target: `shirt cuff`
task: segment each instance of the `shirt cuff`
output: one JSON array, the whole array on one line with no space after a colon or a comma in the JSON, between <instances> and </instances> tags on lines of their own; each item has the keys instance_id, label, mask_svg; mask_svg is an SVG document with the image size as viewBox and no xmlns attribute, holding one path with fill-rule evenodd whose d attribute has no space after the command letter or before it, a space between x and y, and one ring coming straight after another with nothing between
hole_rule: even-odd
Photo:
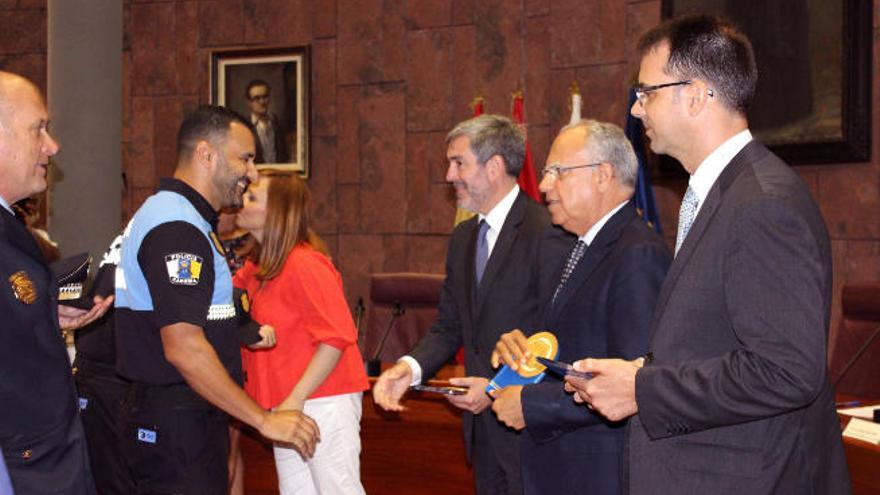
<instances>
[{"instance_id":1,"label":"shirt cuff","mask_svg":"<svg viewBox=\"0 0 880 495\"><path fill-rule=\"evenodd\" d=\"M408 355L403 355L397 362L404 362L411 368L413 377L410 385L417 385L421 383L422 379L422 371L421 367L417 361L412 357Z\"/></svg>"}]
</instances>

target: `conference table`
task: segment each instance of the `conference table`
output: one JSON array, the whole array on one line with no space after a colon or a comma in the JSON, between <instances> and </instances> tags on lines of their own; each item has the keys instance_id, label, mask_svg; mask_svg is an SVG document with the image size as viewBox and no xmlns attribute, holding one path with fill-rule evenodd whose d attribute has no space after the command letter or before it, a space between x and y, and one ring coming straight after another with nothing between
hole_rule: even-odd
<instances>
[{"instance_id":1,"label":"conference table","mask_svg":"<svg viewBox=\"0 0 880 495\"><path fill-rule=\"evenodd\" d=\"M461 413L436 394L408 391L403 404L407 409L400 413L387 413L375 405L369 392L364 394L361 434L362 446L361 463L362 481L367 493L373 495L416 493L421 495L446 494L473 494L473 474L466 462L461 426ZM253 432L246 432L242 437L242 449L245 462L245 492L254 495L278 493L271 448ZM864 441L844 437L844 445L852 481L854 495L880 495L880 447ZM442 379L463 374L461 366L447 366L436 377ZM840 414L841 428L845 427L850 418ZM880 404L880 400L863 401L863 405ZM838 400L849 401L856 398L841 396Z\"/></svg>"},{"instance_id":2,"label":"conference table","mask_svg":"<svg viewBox=\"0 0 880 495\"><path fill-rule=\"evenodd\" d=\"M864 441L844 436L844 447L847 459L854 495L880 495L880 446ZM852 418L851 417L839 414L842 431ZM880 400L861 400L861 405L880 405ZM858 399L847 396L839 396L838 401L847 402Z\"/></svg>"}]
</instances>

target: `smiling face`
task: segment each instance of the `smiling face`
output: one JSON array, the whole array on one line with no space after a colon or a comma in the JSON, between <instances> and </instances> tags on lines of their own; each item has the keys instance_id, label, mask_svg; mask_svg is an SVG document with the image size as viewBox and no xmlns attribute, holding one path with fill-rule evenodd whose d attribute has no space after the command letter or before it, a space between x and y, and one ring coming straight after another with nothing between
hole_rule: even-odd
<instances>
[{"instance_id":1,"label":"smiling face","mask_svg":"<svg viewBox=\"0 0 880 495\"><path fill-rule=\"evenodd\" d=\"M252 132L245 126L238 122L232 122L225 138L219 143L216 155L216 168L213 177L213 182L220 201L219 208L237 208L242 206L242 196L250 183L258 180L257 172L253 162L255 155L255 144Z\"/></svg>"},{"instance_id":2,"label":"smiling face","mask_svg":"<svg viewBox=\"0 0 880 495\"><path fill-rule=\"evenodd\" d=\"M266 223L268 191L269 183L271 179L267 177L261 177L258 181L251 184L248 188L243 199L243 205L236 216L236 222L237 226L246 230L252 234L258 241L262 241L264 228Z\"/></svg>"},{"instance_id":3,"label":"smiling face","mask_svg":"<svg viewBox=\"0 0 880 495\"><path fill-rule=\"evenodd\" d=\"M491 185L486 164L479 164L476 156L471 149L469 137L462 136L452 140L448 146L447 152L448 168L446 176L446 180L454 186L456 193L458 207L477 213L488 213L489 209L488 202L491 196Z\"/></svg>"},{"instance_id":4,"label":"smiling face","mask_svg":"<svg viewBox=\"0 0 880 495\"><path fill-rule=\"evenodd\" d=\"M4 81L5 93L3 100L0 104L0 175L3 179L0 183L0 195L10 204L47 189L48 159L59 151L60 145L49 133L49 117L43 98L35 87L25 80L19 78L11 81Z\"/></svg>"},{"instance_id":5,"label":"smiling face","mask_svg":"<svg viewBox=\"0 0 880 495\"><path fill-rule=\"evenodd\" d=\"M671 86L647 93L644 102L636 100L630 110L631 114L642 121L653 153L664 154L680 159L686 143L681 142L684 135L680 124L686 117L686 106L681 95L684 86ZM648 86L676 82L677 80L664 72L670 54L668 42L662 42L653 48L647 51L641 61L638 79L641 86Z\"/></svg>"},{"instance_id":6,"label":"smiling face","mask_svg":"<svg viewBox=\"0 0 880 495\"><path fill-rule=\"evenodd\" d=\"M569 232L582 236L603 216L598 167L583 167L565 171L558 175L550 173L545 174L538 187L544 194L553 224L558 225ZM565 167L594 163L593 158L585 147L585 130L577 128L563 131L554 141L547 159L547 166L557 165Z\"/></svg>"}]
</instances>

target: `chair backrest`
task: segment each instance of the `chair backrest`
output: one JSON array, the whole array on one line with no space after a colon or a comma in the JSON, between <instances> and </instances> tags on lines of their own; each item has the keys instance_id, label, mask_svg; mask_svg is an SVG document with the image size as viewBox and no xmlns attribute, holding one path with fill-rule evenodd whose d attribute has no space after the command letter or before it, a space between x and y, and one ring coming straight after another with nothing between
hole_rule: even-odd
<instances>
[{"instance_id":1,"label":"chair backrest","mask_svg":"<svg viewBox=\"0 0 880 495\"><path fill-rule=\"evenodd\" d=\"M375 273L371 275L370 290L370 301L367 309L365 326L361 343L362 354L365 360L373 360L374 357L381 362L393 362L410 351L436 320L440 291L445 278L443 275L419 273ZM398 306L404 313L394 318L393 315ZM382 340L387 330L388 334L383 345Z\"/></svg>"},{"instance_id":2,"label":"chair backrest","mask_svg":"<svg viewBox=\"0 0 880 495\"><path fill-rule=\"evenodd\" d=\"M880 326L880 283L848 284L842 288L842 319L836 336L830 368L831 381L841 380L836 384L836 392L859 397L880 399L880 344L879 335L856 360L841 379L840 376L846 366Z\"/></svg>"}]
</instances>

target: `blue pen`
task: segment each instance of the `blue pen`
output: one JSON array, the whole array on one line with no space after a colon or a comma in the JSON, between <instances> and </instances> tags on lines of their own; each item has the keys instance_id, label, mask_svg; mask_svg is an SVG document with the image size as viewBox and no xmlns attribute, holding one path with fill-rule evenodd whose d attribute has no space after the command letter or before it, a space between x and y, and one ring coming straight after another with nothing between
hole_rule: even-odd
<instances>
[{"instance_id":1,"label":"blue pen","mask_svg":"<svg viewBox=\"0 0 880 495\"><path fill-rule=\"evenodd\" d=\"M838 402L834 403L836 408L849 407L854 407L859 406L861 405L860 401L854 400L855 401Z\"/></svg>"}]
</instances>

